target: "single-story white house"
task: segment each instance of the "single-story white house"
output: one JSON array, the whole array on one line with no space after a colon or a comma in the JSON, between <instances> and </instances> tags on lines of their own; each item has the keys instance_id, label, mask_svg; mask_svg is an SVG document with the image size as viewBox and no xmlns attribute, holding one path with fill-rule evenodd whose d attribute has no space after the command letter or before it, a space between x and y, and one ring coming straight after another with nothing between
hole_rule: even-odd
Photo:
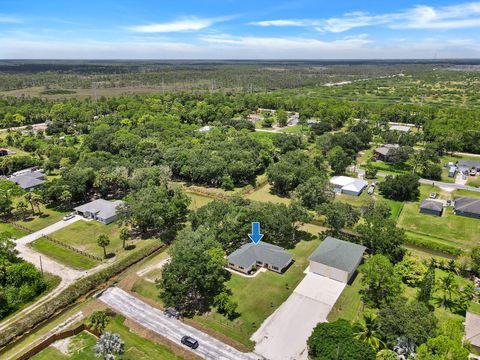
<instances>
[{"instance_id":1,"label":"single-story white house","mask_svg":"<svg viewBox=\"0 0 480 360\"><path fill-rule=\"evenodd\" d=\"M310 264L309 271L347 284L354 274L357 268L362 261L364 252L367 248L364 246L327 236L312 254L309 258Z\"/></svg>"},{"instance_id":2,"label":"single-story white house","mask_svg":"<svg viewBox=\"0 0 480 360\"><path fill-rule=\"evenodd\" d=\"M108 224L116 220L117 214L117 208L125 203L121 200L113 201L109 201L102 199L98 199L75 208L74 209L78 215L80 215L86 218L90 218L104 224Z\"/></svg>"},{"instance_id":3,"label":"single-story white house","mask_svg":"<svg viewBox=\"0 0 480 360\"><path fill-rule=\"evenodd\" d=\"M391 126L390 126L389 130L392 131L409 132L410 132L411 128L410 126L404 125L393 125Z\"/></svg>"},{"instance_id":4,"label":"single-story white house","mask_svg":"<svg viewBox=\"0 0 480 360\"><path fill-rule=\"evenodd\" d=\"M362 179L359 179L346 176L335 176L330 179L330 183L333 187L333 191L337 193L341 193L355 196L359 196L362 192L368 185L368 182Z\"/></svg>"}]
</instances>

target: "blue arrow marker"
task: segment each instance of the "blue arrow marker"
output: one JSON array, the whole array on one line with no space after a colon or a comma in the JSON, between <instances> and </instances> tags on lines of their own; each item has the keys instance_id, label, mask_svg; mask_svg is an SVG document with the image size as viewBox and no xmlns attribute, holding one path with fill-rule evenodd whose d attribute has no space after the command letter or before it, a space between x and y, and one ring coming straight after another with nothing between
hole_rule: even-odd
<instances>
[{"instance_id":1,"label":"blue arrow marker","mask_svg":"<svg viewBox=\"0 0 480 360\"><path fill-rule=\"evenodd\" d=\"M264 235L260 233L260 223L258 222L252 222L252 229L251 234L248 234L252 242L256 245L260 242Z\"/></svg>"}]
</instances>

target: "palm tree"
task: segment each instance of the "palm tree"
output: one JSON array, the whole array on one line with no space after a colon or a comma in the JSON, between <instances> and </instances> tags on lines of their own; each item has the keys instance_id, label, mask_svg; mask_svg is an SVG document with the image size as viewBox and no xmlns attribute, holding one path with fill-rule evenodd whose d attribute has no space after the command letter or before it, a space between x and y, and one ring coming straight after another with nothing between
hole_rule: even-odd
<instances>
[{"instance_id":1,"label":"palm tree","mask_svg":"<svg viewBox=\"0 0 480 360\"><path fill-rule=\"evenodd\" d=\"M379 330L377 318L377 315L371 312L367 312L363 314L363 322L354 322L353 327L354 337L357 339L369 344L373 349L377 350L385 348L385 343L381 340L381 336Z\"/></svg>"},{"instance_id":2,"label":"palm tree","mask_svg":"<svg viewBox=\"0 0 480 360\"><path fill-rule=\"evenodd\" d=\"M32 193L31 202L32 202L32 206L36 206L38 210L38 213L41 213L40 205L43 204L43 200L41 196L42 195L40 195L36 193Z\"/></svg>"},{"instance_id":3,"label":"palm tree","mask_svg":"<svg viewBox=\"0 0 480 360\"><path fill-rule=\"evenodd\" d=\"M110 320L106 312L101 310L97 310L92 313L87 319L86 323L89 328L96 332L100 334L104 331Z\"/></svg>"},{"instance_id":4,"label":"palm tree","mask_svg":"<svg viewBox=\"0 0 480 360\"><path fill-rule=\"evenodd\" d=\"M439 279L438 287L440 291L442 291L443 295L442 300L441 307L444 308L447 300L447 295L450 302L451 301L452 293L455 291L456 287L456 283L454 275L450 272L444 277Z\"/></svg>"},{"instance_id":5,"label":"palm tree","mask_svg":"<svg viewBox=\"0 0 480 360\"><path fill-rule=\"evenodd\" d=\"M32 199L33 195L33 193L29 192L24 195L25 200L31 205L32 209L32 213L35 214L35 211Z\"/></svg>"},{"instance_id":6,"label":"palm tree","mask_svg":"<svg viewBox=\"0 0 480 360\"><path fill-rule=\"evenodd\" d=\"M107 246L110 244L110 240L108 236L104 234L102 234L98 236L97 241L98 246L102 247L104 251L104 257L107 258L106 247Z\"/></svg>"},{"instance_id":7,"label":"palm tree","mask_svg":"<svg viewBox=\"0 0 480 360\"><path fill-rule=\"evenodd\" d=\"M22 218L24 221L26 217L26 213L28 209L28 205L27 204L24 200L20 200L17 204L16 207L18 211L22 214Z\"/></svg>"},{"instance_id":8,"label":"palm tree","mask_svg":"<svg viewBox=\"0 0 480 360\"><path fill-rule=\"evenodd\" d=\"M128 228L127 227L123 227L120 231L120 239L122 240L123 244L123 249L127 248L126 247L126 242L129 238L130 236L130 232Z\"/></svg>"}]
</instances>

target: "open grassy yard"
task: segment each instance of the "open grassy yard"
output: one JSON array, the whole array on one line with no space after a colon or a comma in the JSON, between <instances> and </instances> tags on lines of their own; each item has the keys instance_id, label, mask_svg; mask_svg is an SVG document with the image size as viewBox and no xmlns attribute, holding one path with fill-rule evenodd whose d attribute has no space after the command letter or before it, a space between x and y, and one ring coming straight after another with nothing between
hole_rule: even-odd
<instances>
[{"instance_id":1,"label":"open grassy yard","mask_svg":"<svg viewBox=\"0 0 480 360\"><path fill-rule=\"evenodd\" d=\"M191 200L189 207L190 210L195 210L209 203L214 200L213 198L196 194L194 193L190 193L186 192L187 195Z\"/></svg>"},{"instance_id":2,"label":"open grassy yard","mask_svg":"<svg viewBox=\"0 0 480 360\"><path fill-rule=\"evenodd\" d=\"M272 193L270 184L268 184L268 183L263 186L260 187L256 190L250 194L246 196L246 198L251 200L263 202L281 203L285 204L289 204L292 200L286 197L281 197Z\"/></svg>"},{"instance_id":3,"label":"open grassy yard","mask_svg":"<svg viewBox=\"0 0 480 360\"><path fill-rule=\"evenodd\" d=\"M123 360L148 360L152 359L173 360L182 359L163 346L155 343L147 339L141 337L133 332L124 324L125 320L122 316L115 316L107 326L106 331L117 333L124 342L124 354L115 357L116 359ZM31 358L34 360L80 360L95 359L94 352L94 347L98 339L89 333L84 331L77 335L72 337L70 341L67 354L61 352L52 345Z\"/></svg>"},{"instance_id":4,"label":"open grassy yard","mask_svg":"<svg viewBox=\"0 0 480 360\"><path fill-rule=\"evenodd\" d=\"M22 237L28 234L28 232L24 230L18 229L12 225L8 223L2 222L0 222L0 233L6 232L10 233L13 237L18 238Z\"/></svg>"},{"instance_id":5,"label":"open grassy yard","mask_svg":"<svg viewBox=\"0 0 480 360\"><path fill-rule=\"evenodd\" d=\"M477 227L480 226L480 221L477 219L454 215L453 208L445 208L443 216L440 217L419 213L419 206L420 202L427 197L430 192L436 192L440 194L440 198L445 200L454 198L457 195L464 194L468 196L473 192L457 191L451 193L443 191L436 187L424 185L420 186L421 194L418 201L405 203L402 211L398 219L398 225L408 231L407 235L411 236L428 237L430 241L443 243L465 249L476 245L480 240L480 234ZM476 194L477 198L480 193Z\"/></svg>"},{"instance_id":6,"label":"open grassy yard","mask_svg":"<svg viewBox=\"0 0 480 360\"><path fill-rule=\"evenodd\" d=\"M74 269L81 270L87 270L92 268L98 265L98 262L92 259L73 251L59 245L45 238L41 238L31 243L30 246L37 251L56 261Z\"/></svg>"},{"instance_id":7,"label":"open grassy yard","mask_svg":"<svg viewBox=\"0 0 480 360\"><path fill-rule=\"evenodd\" d=\"M124 251L122 247L122 242L119 237L120 229L119 225L116 223L112 223L107 226L96 221L86 221L80 220L62 229L51 234L50 237L68 244L80 250L99 257L103 257L103 249L97 245L97 239L99 235L103 234L108 236L110 240L110 244L107 248L107 253L113 253L116 255L121 255ZM141 246L142 241L130 241L127 243L131 245Z\"/></svg>"},{"instance_id":8,"label":"open grassy yard","mask_svg":"<svg viewBox=\"0 0 480 360\"><path fill-rule=\"evenodd\" d=\"M249 338L256 331L266 318L274 312L288 297L304 276L303 270L308 266L308 258L321 241L312 239L311 241L302 241L292 250L295 262L284 274L279 274L269 271L259 274L253 278L248 278L234 274L226 284L232 291L233 298L239 305L237 310L240 315L235 320L230 320L219 314L215 311L204 315L195 317L195 321L203 325L227 336L252 349L253 345Z\"/></svg>"},{"instance_id":9,"label":"open grassy yard","mask_svg":"<svg viewBox=\"0 0 480 360\"><path fill-rule=\"evenodd\" d=\"M20 219L19 218L16 222L32 230L33 231L37 231L42 229L56 222L61 221L66 212L62 212L49 208L44 207L46 206L41 206L41 213L29 216L26 220Z\"/></svg>"}]
</instances>

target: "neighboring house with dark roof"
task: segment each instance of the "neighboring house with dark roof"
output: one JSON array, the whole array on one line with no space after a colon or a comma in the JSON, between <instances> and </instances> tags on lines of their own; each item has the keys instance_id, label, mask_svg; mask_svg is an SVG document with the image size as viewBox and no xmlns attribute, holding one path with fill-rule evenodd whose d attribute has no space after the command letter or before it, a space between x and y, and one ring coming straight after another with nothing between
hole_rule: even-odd
<instances>
[{"instance_id":1,"label":"neighboring house with dark roof","mask_svg":"<svg viewBox=\"0 0 480 360\"><path fill-rule=\"evenodd\" d=\"M459 160L457 163L458 171L462 173L470 172L471 169L476 169L474 170L480 171L480 160Z\"/></svg>"},{"instance_id":2,"label":"neighboring house with dark roof","mask_svg":"<svg viewBox=\"0 0 480 360\"><path fill-rule=\"evenodd\" d=\"M438 216L442 216L443 212L443 210L444 202L440 200L428 199L424 199L420 205L420 213Z\"/></svg>"},{"instance_id":3,"label":"neighboring house with dark roof","mask_svg":"<svg viewBox=\"0 0 480 360\"><path fill-rule=\"evenodd\" d=\"M480 315L474 314L467 311L465 322L465 340L469 342L474 348L478 352L480 352Z\"/></svg>"},{"instance_id":4,"label":"neighboring house with dark roof","mask_svg":"<svg viewBox=\"0 0 480 360\"><path fill-rule=\"evenodd\" d=\"M44 173L40 170L34 170L26 169L28 170L18 172L9 177L10 181L14 182L23 189L29 191L41 185L45 182L45 177Z\"/></svg>"},{"instance_id":5,"label":"neighboring house with dark roof","mask_svg":"<svg viewBox=\"0 0 480 360\"><path fill-rule=\"evenodd\" d=\"M480 218L480 199L464 197L458 197L454 199L454 206L455 214L458 215L470 217L475 218Z\"/></svg>"},{"instance_id":6,"label":"neighboring house with dark roof","mask_svg":"<svg viewBox=\"0 0 480 360\"><path fill-rule=\"evenodd\" d=\"M386 144L374 149L374 154L377 159L383 161L388 161L389 157L390 154L393 149L398 149L400 145L396 144Z\"/></svg>"},{"instance_id":7,"label":"neighboring house with dark roof","mask_svg":"<svg viewBox=\"0 0 480 360\"><path fill-rule=\"evenodd\" d=\"M363 258L364 251L367 250L365 246L352 243L328 236L322 242L312 254L309 258L310 264L309 271L344 283L349 282Z\"/></svg>"},{"instance_id":8,"label":"neighboring house with dark roof","mask_svg":"<svg viewBox=\"0 0 480 360\"><path fill-rule=\"evenodd\" d=\"M350 177L346 176L335 176L330 179L330 183L333 187L333 191L337 193L341 193L355 196L359 196L362 192L368 185L368 182L364 180Z\"/></svg>"},{"instance_id":9,"label":"neighboring house with dark roof","mask_svg":"<svg viewBox=\"0 0 480 360\"><path fill-rule=\"evenodd\" d=\"M117 208L125 203L121 200L113 201L109 201L102 199L98 199L93 201L75 208L74 209L78 215L80 215L86 218L90 218L104 224L108 224L112 222L116 219L117 215Z\"/></svg>"},{"instance_id":10,"label":"neighboring house with dark roof","mask_svg":"<svg viewBox=\"0 0 480 360\"><path fill-rule=\"evenodd\" d=\"M258 267L264 267L281 274L292 262L292 255L279 246L273 245L265 242L261 242L256 245L253 243L249 243L242 246L228 256L228 266L237 271L247 274L251 273Z\"/></svg>"}]
</instances>

